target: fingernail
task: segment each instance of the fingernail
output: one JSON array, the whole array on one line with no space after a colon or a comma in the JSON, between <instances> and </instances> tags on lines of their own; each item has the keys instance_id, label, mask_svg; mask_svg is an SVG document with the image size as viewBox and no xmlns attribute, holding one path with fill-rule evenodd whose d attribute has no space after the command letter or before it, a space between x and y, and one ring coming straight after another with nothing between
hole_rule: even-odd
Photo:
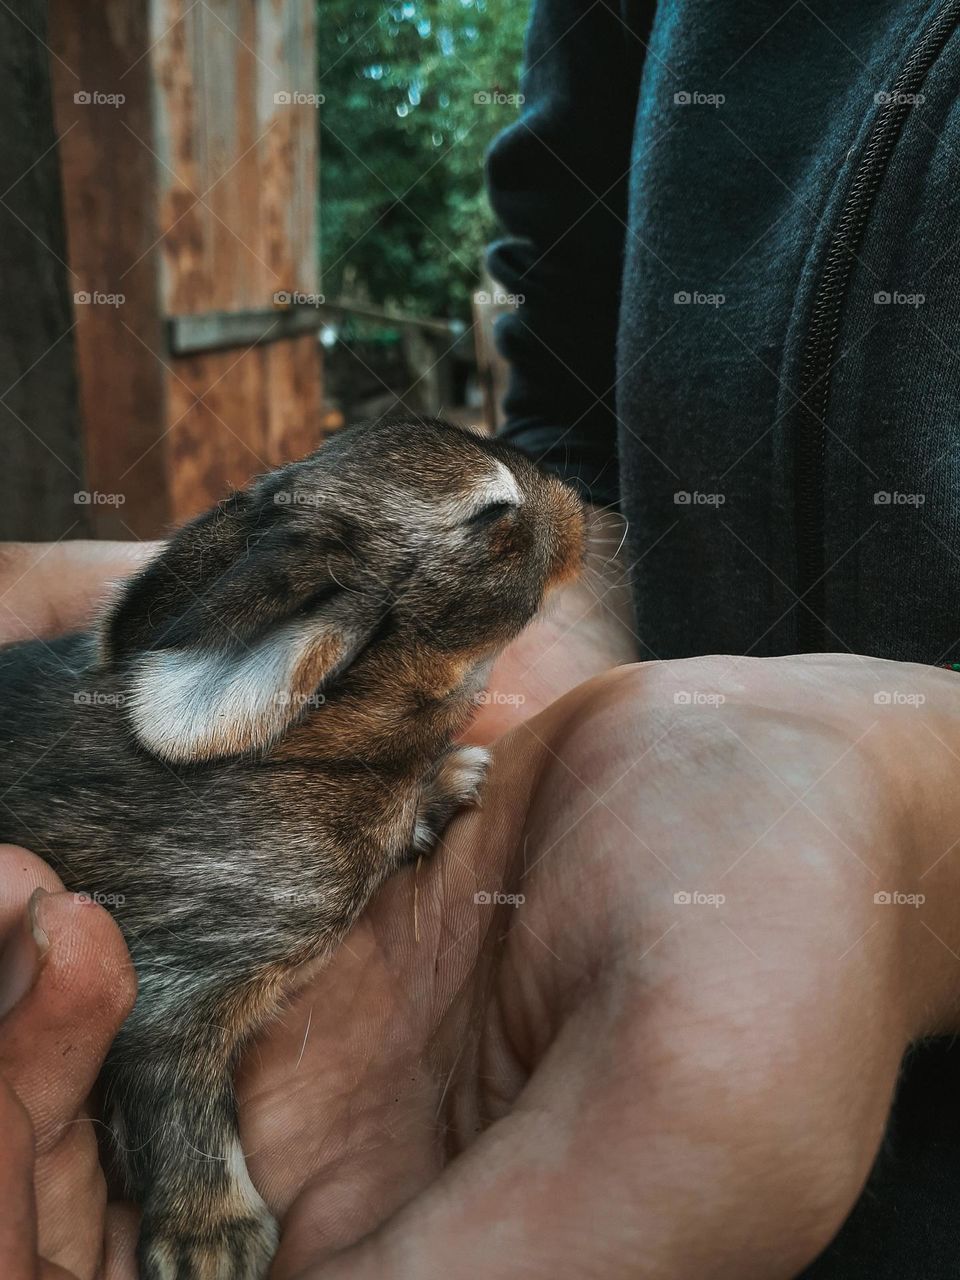
<instances>
[{"instance_id":1,"label":"fingernail","mask_svg":"<svg viewBox=\"0 0 960 1280\"><path fill-rule=\"evenodd\" d=\"M38 949L40 959L45 954L49 947L49 937L39 921L39 910L41 902L50 896L45 889L39 887L34 890L28 902L27 910L29 926Z\"/></svg>"},{"instance_id":2,"label":"fingernail","mask_svg":"<svg viewBox=\"0 0 960 1280\"><path fill-rule=\"evenodd\" d=\"M49 939L39 920L42 901L50 895L43 888L37 888L30 897L23 919L14 929L0 957L0 1017L4 1016L24 998L36 981L43 958L49 947Z\"/></svg>"}]
</instances>

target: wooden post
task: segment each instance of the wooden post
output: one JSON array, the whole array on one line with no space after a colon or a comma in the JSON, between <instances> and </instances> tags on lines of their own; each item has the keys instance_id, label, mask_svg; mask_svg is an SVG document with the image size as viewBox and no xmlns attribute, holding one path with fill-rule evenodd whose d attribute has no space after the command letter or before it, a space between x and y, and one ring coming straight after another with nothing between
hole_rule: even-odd
<instances>
[{"instance_id":1,"label":"wooden post","mask_svg":"<svg viewBox=\"0 0 960 1280\"><path fill-rule=\"evenodd\" d=\"M317 112L313 0L204 0L50 0L57 125L61 138L70 264L90 299L74 307L89 489L120 497L90 508L99 535L151 537L205 507L251 476L316 447L321 437L321 352L313 332L290 332L281 325L259 342L181 356L169 343L172 318L272 308L276 294L314 296L317 286L315 229Z\"/></svg>"}]
</instances>

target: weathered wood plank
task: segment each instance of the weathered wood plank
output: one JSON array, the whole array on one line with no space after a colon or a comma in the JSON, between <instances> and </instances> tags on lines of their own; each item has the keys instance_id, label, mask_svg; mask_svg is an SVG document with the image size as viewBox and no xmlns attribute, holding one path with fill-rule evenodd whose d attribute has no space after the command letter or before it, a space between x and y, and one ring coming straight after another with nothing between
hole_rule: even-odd
<instances>
[{"instance_id":1,"label":"weathered wood plank","mask_svg":"<svg viewBox=\"0 0 960 1280\"><path fill-rule=\"evenodd\" d=\"M73 290L92 299L74 306L86 470L85 490L109 497L90 506L91 531L102 537L153 536L169 519L164 483L158 481L164 467L164 336L157 309L158 229L153 207L156 162L152 154L152 115L149 65L142 55L149 41L146 1L52 0L50 11L56 117L61 136L61 160ZM78 91L91 100L75 101ZM110 95L123 99L111 106Z\"/></svg>"},{"instance_id":2,"label":"weathered wood plank","mask_svg":"<svg viewBox=\"0 0 960 1280\"><path fill-rule=\"evenodd\" d=\"M316 292L316 168L317 120L313 6L300 0L259 3L254 0L212 0L189 9L186 0L153 0L155 48L151 56L157 72L157 150L160 157L161 225L166 249L162 301L170 314L266 306L278 290Z\"/></svg>"},{"instance_id":3,"label":"weathered wood plank","mask_svg":"<svg viewBox=\"0 0 960 1280\"><path fill-rule=\"evenodd\" d=\"M202 70L202 33L203 6L188 4L188 0L147 0L151 14L151 48L146 60L155 77L155 117L152 133L157 162L153 188L162 250L159 302L169 314L207 310L213 293L209 215L198 198L205 193L209 169L202 121L205 104L206 82L197 83L197 72Z\"/></svg>"},{"instance_id":4,"label":"weathered wood plank","mask_svg":"<svg viewBox=\"0 0 960 1280\"><path fill-rule=\"evenodd\" d=\"M310 332L316 332L338 319L349 318L369 319L379 323L414 329L441 339L458 352L468 338L459 322L400 314L358 304L344 302L310 306L306 305L205 313L170 317L168 324L168 340L173 355L184 355L236 346L273 342Z\"/></svg>"},{"instance_id":5,"label":"weathered wood plank","mask_svg":"<svg viewBox=\"0 0 960 1280\"><path fill-rule=\"evenodd\" d=\"M260 350L256 348L243 352L212 353L175 361L175 378L171 379L170 480L174 520L187 519L271 465L265 447L265 381Z\"/></svg>"},{"instance_id":6,"label":"weathered wood plank","mask_svg":"<svg viewBox=\"0 0 960 1280\"><path fill-rule=\"evenodd\" d=\"M320 354L315 336L305 336L263 348L263 355L266 374L266 434L264 450L274 466L307 454L319 446L323 438Z\"/></svg>"},{"instance_id":7,"label":"weathered wood plank","mask_svg":"<svg viewBox=\"0 0 960 1280\"><path fill-rule=\"evenodd\" d=\"M159 75L162 102L157 117L158 132L171 132L170 152L191 158L206 208L186 229L203 228L185 247L179 244L182 224L169 226L162 298L169 315L170 351L194 355L174 359L170 388L172 500L177 519L193 513L230 485L241 485L251 474L314 448L320 439L320 352L314 333L320 322L314 309L273 310L277 292L315 293L316 124L313 5L307 0L207 0L196 20L178 24L189 46L167 50L162 39L154 55L162 69L172 55L180 70ZM186 0L153 0L167 25L182 13ZM179 196L176 178L160 173L170 211ZM245 351L260 341L271 345Z\"/></svg>"},{"instance_id":8,"label":"weathered wood plank","mask_svg":"<svg viewBox=\"0 0 960 1280\"><path fill-rule=\"evenodd\" d=\"M324 323L320 312L314 308L292 308L288 310L266 308L258 310L226 311L171 317L168 324L170 350L177 356L233 347L244 347L257 343L273 343L310 332L315 333Z\"/></svg>"}]
</instances>

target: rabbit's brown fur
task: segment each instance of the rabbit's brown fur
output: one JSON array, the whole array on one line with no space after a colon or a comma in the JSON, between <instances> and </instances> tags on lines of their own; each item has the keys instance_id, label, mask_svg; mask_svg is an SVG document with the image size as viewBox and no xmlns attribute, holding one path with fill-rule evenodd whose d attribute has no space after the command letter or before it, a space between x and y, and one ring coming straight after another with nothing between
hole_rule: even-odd
<instances>
[{"instance_id":1,"label":"rabbit's brown fur","mask_svg":"<svg viewBox=\"0 0 960 1280\"><path fill-rule=\"evenodd\" d=\"M249 1181L237 1137L232 1071L241 1048L282 999L296 967L330 953L387 875L419 850L428 850L457 806L477 801L486 753L451 745L468 721L494 655L528 623L550 587L579 572L584 516L575 495L506 446L431 420L370 424L348 429L305 460L268 474L180 530L155 560L125 586L97 634L13 646L0 652L3 751L0 755L0 838L29 846L47 857L69 888L93 894L115 911L140 979L137 1003L113 1046L105 1071L106 1108L130 1191L143 1205L140 1258L142 1280L250 1280L265 1275L276 1243L276 1226Z\"/></svg>"}]
</instances>

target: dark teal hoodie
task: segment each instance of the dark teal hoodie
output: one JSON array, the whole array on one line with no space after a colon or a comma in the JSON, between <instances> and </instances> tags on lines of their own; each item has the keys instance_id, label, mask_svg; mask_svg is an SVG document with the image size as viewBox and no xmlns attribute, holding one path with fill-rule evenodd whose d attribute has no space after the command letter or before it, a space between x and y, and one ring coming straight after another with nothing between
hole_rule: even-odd
<instances>
[{"instance_id":1,"label":"dark teal hoodie","mask_svg":"<svg viewBox=\"0 0 960 1280\"><path fill-rule=\"evenodd\" d=\"M647 655L665 658L712 652L764 655L829 648L937 663L960 656L960 387L960 3L908 0L664 0L659 5L601 0L538 0L529 36L522 116L496 143L488 160L492 203L509 235L490 253L493 275L525 304L500 322L499 341L513 368L506 434L565 474L579 474L598 501L620 500L629 522L640 635Z\"/></svg>"},{"instance_id":2,"label":"dark teal hoodie","mask_svg":"<svg viewBox=\"0 0 960 1280\"><path fill-rule=\"evenodd\" d=\"M512 368L505 435L605 503L618 501L627 519L643 657L837 650L941 664L960 654L960 0L536 0L527 49L521 116L496 142L489 157L490 198L506 232L489 256L493 276L523 303L500 320L498 338ZM938 1044L915 1054L870 1184L837 1240L808 1272L818 1280L936 1280L960 1276L960 1052Z\"/></svg>"}]
</instances>

